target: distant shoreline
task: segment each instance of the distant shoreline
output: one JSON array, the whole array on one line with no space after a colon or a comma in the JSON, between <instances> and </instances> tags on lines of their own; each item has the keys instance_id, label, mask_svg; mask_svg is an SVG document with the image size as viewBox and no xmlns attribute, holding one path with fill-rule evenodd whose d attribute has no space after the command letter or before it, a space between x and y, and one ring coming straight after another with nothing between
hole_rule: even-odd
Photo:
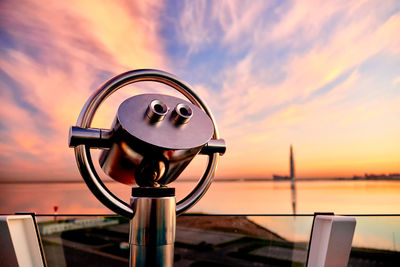
<instances>
[{"instance_id":1,"label":"distant shoreline","mask_svg":"<svg viewBox=\"0 0 400 267\"><path fill-rule=\"evenodd\" d=\"M400 181L400 177L392 178L369 178L367 179L363 178L359 179L349 178L343 178L339 177L337 178L297 178L293 180L289 179L277 179L275 180L271 178L232 178L216 179L212 182L290 182L292 181L301 182L326 181ZM183 180L178 181L180 182L195 182L198 180L194 179L185 179Z\"/></svg>"},{"instance_id":2,"label":"distant shoreline","mask_svg":"<svg viewBox=\"0 0 400 267\"><path fill-rule=\"evenodd\" d=\"M316 181L320 182L329 181L400 181L400 177L386 178L375 177L373 178L359 178L347 177L349 178L341 177L335 178L297 178L292 181L299 182L312 182ZM64 183L75 184L79 184L84 183L84 180L42 180L38 181L26 180L7 180L1 181L0 179L0 184L59 184ZM291 179L278 179L274 180L273 178L223 178L219 179L215 179L213 182L222 183L224 182L291 182ZM187 178L176 181L179 183L190 182L197 182L199 179L193 179ZM105 183L118 183L112 179L107 181L102 181Z\"/></svg>"}]
</instances>

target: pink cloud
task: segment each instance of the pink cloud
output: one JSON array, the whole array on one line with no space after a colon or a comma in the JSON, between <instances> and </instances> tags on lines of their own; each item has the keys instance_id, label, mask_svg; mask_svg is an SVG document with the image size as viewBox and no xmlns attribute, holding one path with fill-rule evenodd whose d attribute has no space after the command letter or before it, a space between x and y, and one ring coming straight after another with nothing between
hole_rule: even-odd
<instances>
[{"instance_id":1,"label":"pink cloud","mask_svg":"<svg viewBox=\"0 0 400 267\"><path fill-rule=\"evenodd\" d=\"M88 3L80 1L70 2L51 2L44 4L36 1L14 2L2 2L1 15L2 27L15 42L15 45L3 48L4 53L0 58L0 68L14 83L2 83L2 104L0 108L1 122L8 129L3 134L0 146L0 155L3 163L0 167L0 175L2 179L25 179L34 177L38 179L69 178L80 179L74 164L73 151L67 147L68 128L75 123L81 108L94 89L99 86L114 73L125 71L129 69L150 67L163 69L168 64L163 53L163 41L158 34L159 27L157 17L163 6L158 1L134 2L130 3L122 1ZM109 107L104 109L109 114L103 118L97 118L96 123L108 128L115 111ZM121 97L117 97L109 101L120 101Z\"/></svg>"},{"instance_id":2,"label":"pink cloud","mask_svg":"<svg viewBox=\"0 0 400 267\"><path fill-rule=\"evenodd\" d=\"M272 74L276 70L268 68L264 70L258 58L258 49L251 50L248 55L235 65L225 70L223 98L221 102L225 103L225 115L224 123L228 125L241 120L247 116L255 115L260 112L267 106L275 106L297 98L305 98L325 85L333 81L346 71L359 65L372 56L379 52L396 53L395 47L400 46L399 39L395 37L399 22L399 15L394 15L382 24L377 23L375 19L370 17L362 18L338 30L331 35L329 42L322 45L318 44L307 52L294 55L283 66L287 77L282 83L275 85L265 85L264 79Z\"/></svg>"},{"instance_id":3,"label":"pink cloud","mask_svg":"<svg viewBox=\"0 0 400 267\"><path fill-rule=\"evenodd\" d=\"M316 128L321 130L319 125L324 121L331 121L331 125L340 125L344 127L339 137L354 130L354 134L349 134L349 139L355 141L357 130L352 129L351 122L360 121L374 125L380 125L378 121L395 119L386 114L400 114L394 103L381 99L366 103L364 107L352 107L344 106L339 102L352 94L363 94L356 82L367 79L356 71L343 83L337 86L326 95L303 105L294 105L289 103L306 99L316 91L334 81L346 72L356 69L368 59L380 53L397 56L400 45L397 33L399 27L399 15L395 14L383 20L375 11L382 11L380 7L372 7L370 3L313 3L296 5L283 16L279 23L271 26L276 34L268 34L269 28L264 27L246 28L256 36L264 36L265 42L254 42L252 47L242 59L222 72L223 88L222 94L213 97L220 105L216 105L222 119L220 123L221 131L229 142L230 152L225 155L221 173L228 172L232 175L242 176L242 169L252 170L262 176L271 174L271 166L265 166L266 162L279 167L279 163L264 152L266 148L275 148L281 151L286 151L287 145L296 140L307 145L307 149L320 156L316 148L311 150L312 142L317 143L315 137L319 138L327 135L311 130ZM292 54L279 67L287 74L281 83L271 84L264 82L278 70L270 67L262 59L265 54L265 44L276 42L282 44L297 37L295 47L310 42L308 49L297 51L292 49ZM373 153L366 151L366 142L373 137L369 133L365 139L357 143L357 156L371 163ZM326 38L311 42L338 13L340 22ZM390 153L391 162L397 155L390 146L381 144L381 149L374 148L376 153ZM370 109L371 106L381 106L385 103L385 111L376 112ZM395 126L385 133L390 140L397 130ZM273 114L264 111L281 105L288 106L284 109L278 108ZM345 151L342 145L337 145L336 157ZM297 35L302 29L307 31L305 36ZM243 155L247 155L247 161L243 163ZM241 38L248 37L243 30ZM392 170L394 165L384 165ZM286 155L281 156L286 160Z\"/></svg>"}]
</instances>

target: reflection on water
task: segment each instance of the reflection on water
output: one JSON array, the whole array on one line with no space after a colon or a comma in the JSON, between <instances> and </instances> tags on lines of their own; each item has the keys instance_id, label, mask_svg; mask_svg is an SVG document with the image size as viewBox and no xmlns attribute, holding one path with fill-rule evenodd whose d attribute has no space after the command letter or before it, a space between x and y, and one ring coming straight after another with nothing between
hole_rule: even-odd
<instances>
[{"instance_id":1,"label":"reflection on water","mask_svg":"<svg viewBox=\"0 0 400 267\"><path fill-rule=\"evenodd\" d=\"M292 209L292 213L295 214L296 214L296 204L297 200L296 193L297 192L296 187L296 182L297 181L293 180L291 182L291 193Z\"/></svg>"},{"instance_id":2,"label":"reflection on water","mask_svg":"<svg viewBox=\"0 0 400 267\"><path fill-rule=\"evenodd\" d=\"M316 212L333 212L337 214L400 214L400 181L334 181L296 182L296 192L292 191L291 181L262 182L215 182L206 194L189 212L195 212L217 214L292 214L295 207L298 214L312 214ZM0 213L31 212L52 214L54 205L59 207L58 214L100 214L111 213L93 196L84 183L41 183L37 184L0 184ZM356 233L353 244L379 246L386 249L398 250L400 246L400 216L387 217L357 217ZM250 219L267 228L278 233L282 236L294 241L307 240L313 217L297 217L293 220L281 219L285 217L267 216L251 216ZM108 188L122 199L129 203L130 191L129 187L112 182L106 184ZM194 187L195 183L182 181L173 183L177 190L177 200L181 199ZM296 206L294 206L293 199L296 199ZM281 223L288 220L292 223Z\"/></svg>"},{"instance_id":3,"label":"reflection on water","mask_svg":"<svg viewBox=\"0 0 400 267\"><path fill-rule=\"evenodd\" d=\"M290 181L273 182L269 181L262 182L214 182L206 194L190 211L206 213L241 214L293 214L293 199L296 198L296 214L312 214L316 212L334 212L338 214L400 214L400 181L336 181L296 182L296 192L295 196ZM36 184L0 184L0 213L6 213L21 212L52 213L54 205L59 207L59 213L72 214L87 213L91 214L110 213L110 211L101 205L88 189L84 183L40 183ZM112 182L106 184L110 190L123 200L129 203L130 188L121 184ZM195 182L176 182L172 185L176 187L178 200L189 193L194 186Z\"/></svg>"},{"instance_id":4,"label":"reflection on water","mask_svg":"<svg viewBox=\"0 0 400 267\"><path fill-rule=\"evenodd\" d=\"M291 181L284 181L280 182L260 182L226 183L224 182L214 183L209 191L204 197L192 210L208 213L263 214L292 214L293 210L292 198L296 198L296 210L297 214L312 214L315 212L333 212L337 214L400 214L400 182L396 181L336 181L296 182L296 195L292 196ZM185 183L181 183L186 186L194 186Z\"/></svg>"}]
</instances>

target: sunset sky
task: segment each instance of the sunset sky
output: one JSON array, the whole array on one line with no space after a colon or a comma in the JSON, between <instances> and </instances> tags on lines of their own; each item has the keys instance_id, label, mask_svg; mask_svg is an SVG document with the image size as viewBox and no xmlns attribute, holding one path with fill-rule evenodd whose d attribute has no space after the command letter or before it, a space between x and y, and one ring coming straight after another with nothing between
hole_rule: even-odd
<instances>
[{"instance_id":1,"label":"sunset sky","mask_svg":"<svg viewBox=\"0 0 400 267\"><path fill-rule=\"evenodd\" d=\"M80 180L72 149L67 144L69 126L75 125L79 113L87 98L104 82L113 76L131 69L148 68L160 69L174 74L189 83L213 111L221 133L228 146L227 152L221 159L216 178L231 178L270 177L274 174L289 175L289 147L293 143L297 177L331 177L400 172L400 1L194 1L46 1L30 0L22 1L2 0L0 7L0 180ZM111 99L99 114L94 126L105 128L109 127L119 103L128 96L146 92L151 93L152 84L128 89ZM202 165L195 163L195 169Z\"/></svg>"}]
</instances>

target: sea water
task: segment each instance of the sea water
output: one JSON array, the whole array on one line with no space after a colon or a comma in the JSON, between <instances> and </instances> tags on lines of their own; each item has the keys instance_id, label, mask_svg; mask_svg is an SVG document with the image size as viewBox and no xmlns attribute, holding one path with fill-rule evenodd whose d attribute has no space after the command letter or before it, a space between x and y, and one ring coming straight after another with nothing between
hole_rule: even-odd
<instances>
[{"instance_id":1,"label":"sea water","mask_svg":"<svg viewBox=\"0 0 400 267\"><path fill-rule=\"evenodd\" d=\"M312 214L316 212L332 212L336 214L357 215L357 224L355 237L353 244L360 246L396 250L400 250L400 216L393 216L400 213L400 181L297 181L294 186L288 181L251 181L229 182L215 181L205 195L189 212L216 214L246 214L248 218L261 225L292 241L307 241L311 230L312 216L287 216L291 214ZM95 198L83 182L67 183L47 183L0 183L0 213L5 214L20 212L34 212L38 214L53 214L56 206L58 214L107 214L112 213ZM106 186L121 199L129 203L130 187L113 182L106 182ZM195 182L189 181L179 181L172 184L176 188L178 201L188 194L195 186Z\"/></svg>"}]
</instances>

